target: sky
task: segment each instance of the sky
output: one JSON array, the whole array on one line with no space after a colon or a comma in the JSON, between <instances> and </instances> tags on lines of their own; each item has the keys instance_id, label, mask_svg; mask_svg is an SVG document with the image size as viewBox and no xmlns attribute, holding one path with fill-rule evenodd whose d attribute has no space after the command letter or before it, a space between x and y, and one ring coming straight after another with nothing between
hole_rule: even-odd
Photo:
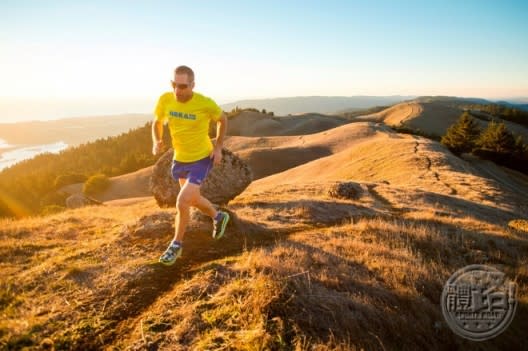
<instances>
[{"instance_id":1,"label":"sky","mask_svg":"<svg viewBox=\"0 0 528 351\"><path fill-rule=\"evenodd\" d=\"M528 96L528 1L493 0L367 1L273 1L187 1L47 1L1 0L0 5L0 121L38 119L107 113L151 113L160 94L170 90L170 80L175 67L183 63L193 68L196 75L196 90L221 103L233 102L240 99L316 95L323 96L384 95L447 95L497 99Z\"/></svg>"}]
</instances>

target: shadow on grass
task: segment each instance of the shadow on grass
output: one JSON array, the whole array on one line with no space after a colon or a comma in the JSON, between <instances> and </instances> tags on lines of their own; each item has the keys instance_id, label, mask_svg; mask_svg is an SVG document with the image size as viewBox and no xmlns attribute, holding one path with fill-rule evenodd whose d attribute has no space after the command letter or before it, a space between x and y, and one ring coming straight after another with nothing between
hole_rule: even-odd
<instances>
[{"instance_id":1,"label":"shadow on grass","mask_svg":"<svg viewBox=\"0 0 528 351\"><path fill-rule=\"evenodd\" d=\"M285 239L284 243L295 246L298 250L325 257L326 263L317 269L345 263L349 268L349 274L339 276L337 285L330 286L325 282L314 279L309 287L301 276L288 281L279 301L270 308L269 321L278 316L284 321L291 346L298 330L315 341L327 342L331 339L336 343L360 345L366 349L437 349L441 350L468 349L519 349L522 333L528 326L527 319L518 317L521 312L526 316L527 304L520 304L516 319L504 334L495 339L478 344L459 338L446 327L439 308L440 295L444 282L431 278L416 283L420 296L406 296L380 284L375 285L359 282L356 273L370 278L377 275L365 266L332 254L319 248ZM138 266L123 279L102 317L107 322L99 328L86 330L72 348L85 350L96 349L114 342L123 330L130 328L129 319L139 315L182 279L193 276L197 269L221 269L213 263L204 268L202 264L270 244L285 237L295 229L278 232L270 231L265 225L241 218L231 211L232 218L225 238L215 242L210 235L210 231L203 228L192 228L186 233L184 254L174 266L167 267L153 260ZM416 226L430 226L447 235L445 239L437 236L413 237L408 244L426 259L439 261L455 272L460 264L483 263L516 266L528 251L528 243L521 239L479 233L434 220L401 220ZM317 200L299 200L282 202L251 203L246 205L274 209L275 220L292 221L304 221L315 226L332 226L351 219L382 216L388 219L387 213L352 203ZM450 196L428 193L436 201L448 201L449 205L462 209L470 207L477 210L470 213L480 220L496 224L497 218L490 216L490 212L502 220L515 216L509 212ZM169 232L162 237L141 239L152 250L161 252L173 233ZM488 251L503 250L508 257L491 255L484 263L471 255L472 250ZM385 242L402 233L387 233L379 239ZM368 296L367 302L350 296ZM303 209L299 212L286 213L293 209ZM458 257L449 259L454 252Z\"/></svg>"},{"instance_id":2,"label":"shadow on grass","mask_svg":"<svg viewBox=\"0 0 528 351\"><path fill-rule=\"evenodd\" d=\"M440 300L444 282L436 277L418 283L424 285L428 291L426 299L422 294L415 296L399 292L384 285L383 280L364 265L323 250L321 248L296 241L284 240L281 245L290 247L310 259L300 264L299 269L309 271L310 275L297 274L284 276L276 273L279 278L287 278L286 286L278 300L270 308L268 319L280 318L284 325L287 344L293 346L295 341L301 337L308 338L309 343L317 343L348 346L368 350L491 350L522 349L524 344L524 332L528 326L527 313L527 303L519 302L517 314L509 328L496 338L482 342L475 342L464 339L453 333L446 324L441 311ZM326 279L336 265L340 265L339 281L336 283Z\"/></svg>"}]
</instances>

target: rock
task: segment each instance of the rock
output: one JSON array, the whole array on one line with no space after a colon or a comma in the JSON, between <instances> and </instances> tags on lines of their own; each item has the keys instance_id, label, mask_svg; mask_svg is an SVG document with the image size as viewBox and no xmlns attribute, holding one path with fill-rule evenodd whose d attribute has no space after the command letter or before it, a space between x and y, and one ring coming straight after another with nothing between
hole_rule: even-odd
<instances>
[{"instance_id":1,"label":"rock","mask_svg":"<svg viewBox=\"0 0 528 351\"><path fill-rule=\"evenodd\" d=\"M339 182L332 185L328 191L328 195L335 198L348 199L352 200L359 199L362 195L365 189L361 185L357 183L351 182Z\"/></svg>"},{"instance_id":2,"label":"rock","mask_svg":"<svg viewBox=\"0 0 528 351\"><path fill-rule=\"evenodd\" d=\"M203 196L213 203L219 205L224 205L241 193L252 181L252 174L248 165L237 156L228 150L223 148L222 153L223 157L220 165L213 167L206 179L201 188L201 192ZM149 187L160 207L175 207L177 196L180 190L179 183L171 178L171 165L173 157L173 150L169 149L154 165Z\"/></svg>"},{"instance_id":3,"label":"rock","mask_svg":"<svg viewBox=\"0 0 528 351\"><path fill-rule=\"evenodd\" d=\"M102 205L102 202L96 200L83 194L79 193L70 196L65 200L66 206L66 207L71 209L76 208L93 205Z\"/></svg>"},{"instance_id":4,"label":"rock","mask_svg":"<svg viewBox=\"0 0 528 351\"><path fill-rule=\"evenodd\" d=\"M174 232L174 214L163 212L160 212L149 215L146 215L140 218L129 230L133 235L140 236L159 236L160 234L164 234Z\"/></svg>"}]
</instances>

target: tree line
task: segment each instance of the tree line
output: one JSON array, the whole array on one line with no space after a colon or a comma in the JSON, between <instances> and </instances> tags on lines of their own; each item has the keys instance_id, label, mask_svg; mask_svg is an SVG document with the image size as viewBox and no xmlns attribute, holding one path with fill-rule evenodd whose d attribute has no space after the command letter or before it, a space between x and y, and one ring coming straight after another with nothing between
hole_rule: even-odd
<instances>
[{"instance_id":1,"label":"tree line","mask_svg":"<svg viewBox=\"0 0 528 351\"><path fill-rule=\"evenodd\" d=\"M522 125L528 127L528 111L526 111L519 109L503 105L495 104L475 104L471 105L466 105L465 108L469 110L484 112L492 116L496 117Z\"/></svg>"},{"instance_id":2,"label":"tree line","mask_svg":"<svg viewBox=\"0 0 528 351\"><path fill-rule=\"evenodd\" d=\"M441 139L441 143L447 147L454 153L458 155L465 153L472 153L480 157L522 172L528 175L528 145L525 144L521 136L515 136L512 132L508 130L504 122L498 122L494 120L489 121L486 128L482 130L476 121L467 110L459 118L456 123L449 127L446 133Z\"/></svg>"}]
</instances>

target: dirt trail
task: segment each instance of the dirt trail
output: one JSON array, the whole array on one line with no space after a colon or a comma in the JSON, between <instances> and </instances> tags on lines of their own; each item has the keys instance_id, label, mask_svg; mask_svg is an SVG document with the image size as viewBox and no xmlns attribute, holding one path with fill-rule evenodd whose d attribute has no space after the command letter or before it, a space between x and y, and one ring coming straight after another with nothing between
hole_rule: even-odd
<instances>
[{"instance_id":1,"label":"dirt trail","mask_svg":"<svg viewBox=\"0 0 528 351\"><path fill-rule=\"evenodd\" d=\"M434 170L432 162L430 158L427 154L422 155L425 159L427 163L427 171L428 173L432 173L437 182L439 182L446 186L449 190L449 194L451 195L455 195L457 194L457 190L447 182L441 180L439 172ZM417 141L415 141L414 152L415 154L419 154L419 147L421 144Z\"/></svg>"}]
</instances>

